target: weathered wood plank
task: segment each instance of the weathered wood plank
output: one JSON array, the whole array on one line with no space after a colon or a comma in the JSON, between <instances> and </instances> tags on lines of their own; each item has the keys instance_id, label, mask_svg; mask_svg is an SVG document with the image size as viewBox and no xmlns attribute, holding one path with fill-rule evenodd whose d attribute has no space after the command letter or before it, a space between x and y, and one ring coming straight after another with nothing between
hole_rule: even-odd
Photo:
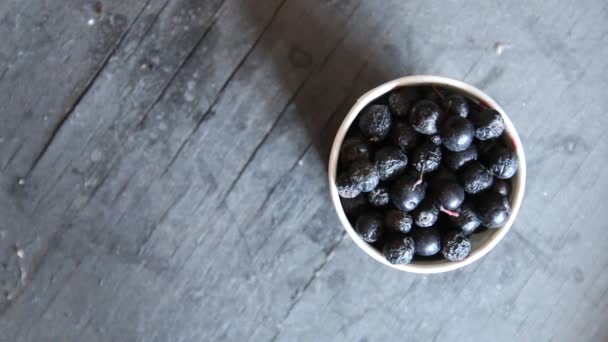
<instances>
[{"instance_id":1,"label":"weathered wood plank","mask_svg":"<svg viewBox=\"0 0 608 342\"><path fill-rule=\"evenodd\" d=\"M253 71L256 70L251 68L255 65L253 65L246 62L243 65L245 69L239 72L244 73L245 74L241 74L240 75L238 71L235 76L235 80L239 81L239 77L243 77L244 75L248 75L244 77L264 77L264 75ZM255 50L251 55L251 56L255 56L254 63L256 63L263 58L265 54L269 53L266 47L259 47L258 45L257 52ZM281 25L277 26L273 29L267 32L271 33L271 35L270 36L265 38L260 42L260 44L267 44L273 41L274 37L276 37L278 30L282 27L280 26ZM287 20L284 18L288 18L292 16L296 16L296 13L301 13L298 11L301 11L300 5L295 5L297 6L294 6L290 9L286 9L287 16L282 19L279 19L282 17L278 17L278 19L283 20ZM287 51L288 52L289 50L284 48L283 41L279 46L281 50L279 51L283 52L285 57L281 57L283 58L288 57ZM265 68L271 68L271 69L275 67L273 59L269 59L266 63ZM172 98L168 95L167 97L167 101L169 106L173 105ZM179 77L175 80L175 85L183 86ZM200 193L186 194L186 199L189 195L191 197L196 196L200 196ZM227 92L232 92L233 90L231 89L239 89L238 87L233 86L233 88L228 88ZM331 46L331 45L328 44L326 48L325 47L326 54ZM303 37L309 37L316 32L312 31L309 35ZM166 101L161 101L158 106L162 107L164 102ZM185 75L189 77L192 74L189 74L186 70ZM148 176L145 173L142 173L140 177ZM340 37L336 34L335 33L334 38L335 39L339 38ZM286 96L283 100L287 101L290 99ZM178 93L183 96L183 90ZM158 191L153 188L154 190L153 194L154 193L158 193ZM170 184L172 188L175 184L174 183L170 183ZM162 170L162 168L157 168L158 172ZM130 245L123 243L123 245L128 247ZM168 93L169 95L170 94L172 90L168 90ZM156 109L155 109L149 114L153 114ZM99 208L93 208L90 210L96 210ZM100 192L96 192L100 194L103 189L100 189ZM150 212L147 213L154 215L154 213ZM111 244L109 248L113 251L112 248ZM305 74L301 72L300 75L305 75ZM187 106L188 104L186 101L185 105ZM140 151L136 151L138 155ZM247 155L245 154L242 156L246 157ZM322 59L323 56L322 56L318 59ZM85 214L83 215L86 215L86 207L85 210ZM284 69L288 70L286 66ZM165 187L168 185L163 185L163 187ZM329 16L331 13L326 14ZM316 53L321 53L321 51L320 51ZM225 179L229 181L229 178ZM164 190L164 188L161 188L161 190ZM127 254L132 254L128 252L127 252ZM267 41L265 42L264 43L264 39ZM248 14L246 15L250 15L252 14ZM121 252L115 251L119 253ZM173 190L175 190L174 187ZM186 69L188 68L187 66Z\"/></svg>"},{"instance_id":2,"label":"weathered wood plank","mask_svg":"<svg viewBox=\"0 0 608 342\"><path fill-rule=\"evenodd\" d=\"M0 168L5 175L9 174L14 177L23 176L36 161L65 119L69 115L74 104L80 98L131 26L145 5L145 1L109 1L84 3L80 1L48 2L32 1L10 1L4 3L0 20L0 35L3 39L0 49L0 101L3 113L0 123Z\"/></svg>"},{"instance_id":3,"label":"weathered wood plank","mask_svg":"<svg viewBox=\"0 0 608 342\"><path fill-rule=\"evenodd\" d=\"M97 149L89 151L88 164L74 165L70 168L66 167L70 160L74 159L83 151L94 136L105 136L105 142L118 144L121 137L112 129L102 134L112 123L112 119L131 112L138 116L158 98L182 62L204 35L220 5L219 1L206 3L202 5L186 1L166 5L166 1L157 1L150 4L124 40L119 48L90 90L75 109L74 113L61 129L71 131L70 140L63 140L61 131L23 186L15 185L13 178L3 177L3 187L11 198L22 207L22 211L39 219L35 224L8 227L11 232L19 232L21 240L40 242L28 250L28 255L33 255L31 264L27 265L29 276L33 278L39 267L44 264L50 251L57 247L63 237L59 230L71 229L73 225L64 220L67 215L86 204L87 198L82 191L91 192L96 184L93 175L89 178L79 168L88 170L101 160L104 153ZM35 318L27 310L15 314L18 322L26 326ZM61 174L79 182L79 187L68 182L66 191L56 181ZM7 336L15 336L20 330L18 324L11 324L1 332ZM56 190L49 202L51 207L41 202L52 188ZM152 72L153 63L159 63L163 58L167 61ZM116 99L124 97L123 102L106 102L107 97ZM30 293L29 301L38 297L36 293ZM89 115L85 116L82 108L89 108ZM60 264L51 263L49 267L60 268ZM165 29L176 25L172 31ZM50 289L59 290L56 285ZM43 302L48 303L48 297Z\"/></svg>"}]
</instances>

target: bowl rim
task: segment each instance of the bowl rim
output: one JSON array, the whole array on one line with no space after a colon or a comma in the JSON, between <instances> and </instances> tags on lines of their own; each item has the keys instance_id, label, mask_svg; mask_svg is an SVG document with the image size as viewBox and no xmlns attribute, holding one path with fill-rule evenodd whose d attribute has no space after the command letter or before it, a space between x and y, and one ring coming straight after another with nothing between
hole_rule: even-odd
<instances>
[{"instance_id":1,"label":"bowl rim","mask_svg":"<svg viewBox=\"0 0 608 342\"><path fill-rule=\"evenodd\" d=\"M367 254L382 264L401 271L424 274L439 273L456 270L472 263L482 258L500 242L511 228L519 211L524 196L526 177L526 164L524 150L518 132L509 117L496 101L479 89L469 84L447 77L431 75L413 75L398 78L380 85L359 97L342 122L337 132L331 149L328 166L328 176L330 197L343 227L354 242ZM446 261L442 263L428 264L418 264L414 263L399 265L394 265L387 261L381 253L360 238L348 220L342 206L335 182L337 170L339 151L345 136L352 123L363 108L376 99L397 88L408 86L419 86L433 84L455 89L459 92L481 101L487 106L496 110L500 113L504 120L506 132L513 142L519 163L519 169L514 179L512 193L510 197L511 214L506 224L499 229L494 230L493 234L480 246L472 252L468 257L463 260L455 262Z\"/></svg>"}]
</instances>

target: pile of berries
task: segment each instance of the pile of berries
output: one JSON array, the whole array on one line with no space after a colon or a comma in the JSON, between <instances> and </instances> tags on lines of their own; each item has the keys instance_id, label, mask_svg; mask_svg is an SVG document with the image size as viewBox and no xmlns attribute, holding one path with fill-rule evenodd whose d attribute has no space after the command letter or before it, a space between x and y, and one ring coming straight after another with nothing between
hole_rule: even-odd
<instances>
[{"instance_id":1,"label":"pile of berries","mask_svg":"<svg viewBox=\"0 0 608 342\"><path fill-rule=\"evenodd\" d=\"M354 228L362 239L383 253L387 260L394 264L404 264L414 260L444 258L451 261L464 260L471 252L470 235L488 229L500 229L507 221L510 214L509 196L511 188L510 180L518 170L518 162L514 148L505 136L503 119L498 112L479 102L443 88L431 87L401 87L376 100L361 111L349 131L341 147L336 184L344 210Z\"/></svg>"}]
</instances>

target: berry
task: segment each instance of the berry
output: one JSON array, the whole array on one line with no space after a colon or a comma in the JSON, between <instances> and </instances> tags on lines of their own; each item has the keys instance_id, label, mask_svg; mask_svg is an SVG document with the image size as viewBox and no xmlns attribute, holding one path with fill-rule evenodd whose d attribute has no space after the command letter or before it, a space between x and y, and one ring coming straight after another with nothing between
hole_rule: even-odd
<instances>
[{"instance_id":1,"label":"berry","mask_svg":"<svg viewBox=\"0 0 608 342\"><path fill-rule=\"evenodd\" d=\"M415 88L409 88L405 87L392 92L388 97L388 103L391 111L398 117L406 117L410 110L414 102L418 100L420 96L419 91Z\"/></svg>"},{"instance_id":2,"label":"berry","mask_svg":"<svg viewBox=\"0 0 608 342\"><path fill-rule=\"evenodd\" d=\"M481 194L475 198L475 207L480 219L481 223L482 224L487 227L496 229L502 227L507 221L510 215L510 207L506 197L498 193L489 191Z\"/></svg>"},{"instance_id":3,"label":"berry","mask_svg":"<svg viewBox=\"0 0 608 342\"><path fill-rule=\"evenodd\" d=\"M506 147L499 145L497 145L492 148L488 154L484 159L485 163L492 174L498 178L503 179L509 179L517 172L518 168L518 160L515 152L511 150Z\"/></svg>"},{"instance_id":4,"label":"berry","mask_svg":"<svg viewBox=\"0 0 608 342\"><path fill-rule=\"evenodd\" d=\"M412 237L414 240L414 244L415 254L421 256L431 256L437 254L441 249L441 238L438 229L434 227L428 228L422 228L414 229L412 233Z\"/></svg>"},{"instance_id":5,"label":"berry","mask_svg":"<svg viewBox=\"0 0 608 342\"><path fill-rule=\"evenodd\" d=\"M388 134L391 128L392 120L388 107L383 105L370 105L362 110L359 116L359 127L364 136L365 136L372 142L378 142L383 140Z\"/></svg>"},{"instance_id":6,"label":"berry","mask_svg":"<svg viewBox=\"0 0 608 342\"><path fill-rule=\"evenodd\" d=\"M453 170L457 170L469 161L476 160L478 156L477 147L472 143L468 148L460 152L446 151L443 159L445 163L449 168Z\"/></svg>"},{"instance_id":7,"label":"berry","mask_svg":"<svg viewBox=\"0 0 608 342\"><path fill-rule=\"evenodd\" d=\"M439 216L440 211L438 206L430 199L426 199L414 210L412 215L414 219L415 224L419 227L425 228L430 227L436 223Z\"/></svg>"},{"instance_id":8,"label":"berry","mask_svg":"<svg viewBox=\"0 0 608 342\"><path fill-rule=\"evenodd\" d=\"M412 163L415 168L421 173L426 172L431 172L439 167L442 155L440 147L432 143L427 141L417 147L414 151L412 155Z\"/></svg>"},{"instance_id":9,"label":"berry","mask_svg":"<svg viewBox=\"0 0 608 342\"><path fill-rule=\"evenodd\" d=\"M508 182L502 179L494 179L493 182L492 191L496 192L504 196L508 196L510 192L510 186Z\"/></svg>"},{"instance_id":10,"label":"berry","mask_svg":"<svg viewBox=\"0 0 608 342\"><path fill-rule=\"evenodd\" d=\"M449 231L445 236L443 240L441 252L445 258L451 261L459 261L464 259L470 254L471 250L471 243L469 239L462 233L458 231Z\"/></svg>"},{"instance_id":11,"label":"berry","mask_svg":"<svg viewBox=\"0 0 608 342\"><path fill-rule=\"evenodd\" d=\"M458 182L458 178L454 172L446 167L442 165L440 167L431 174L431 178L429 182L438 183L442 181L443 180L450 180L456 182Z\"/></svg>"},{"instance_id":12,"label":"berry","mask_svg":"<svg viewBox=\"0 0 608 342\"><path fill-rule=\"evenodd\" d=\"M363 109L341 145L339 156L339 171L336 184L343 210L361 238L382 253L388 261L394 264L410 263L414 255L425 260L445 259L455 261L466 259L472 248L469 234L503 227L510 215L509 196L512 184L508 179L518 172L518 160L515 151L504 135L505 127L504 119L499 112L464 96L444 88L429 85L394 89Z\"/></svg>"},{"instance_id":13,"label":"berry","mask_svg":"<svg viewBox=\"0 0 608 342\"><path fill-rule=\"evenodd\" d=\"M441 145L443 141L443 139L440 134L434 134L429 137L429 141L436 145Z\"/></svg>"},{"instance_id":14,"label":"berry","mask_svg":"<svg viewBox=\"0 0 608 342\"><path fill-rule=\"evenodd\" d=\"M361 191L359 184L355 184L352 180L348 174L342 174L337 177L336 182L337 189L340 197L345 198L349 198L347 199L353 198L359 195Z\"/></svg>"},{"instance_id":15,"label":"berry","mask_svg":"<svg viewBox=\"0 0 608 342\"><path fill-rule=\"evenodd\" d=\"M469 118L473 124L474 128L474 133L475 137L481 140L493 139L499 137L503 133L504 129L504 122L502 116L497 111L493 109L488 108L480 111L474 111L470 113Z\"/></svg>"},{"instance_id":16,"label":"berry","mask_svg":"<svg viewBox=\"0 0 608 342\"><path fill-rule=\"evenodd\" d=\"M383 187L382 185L377 187L371 191L367 193L367 198L369 203L373 206L377 207L381 207L385 206L389 204L390 200L388 189L384 186Z\"/></svg>"},{"instance_id":17,"label":"berry","mask_svg":"<svg viewBox=\"0 0 608 342\"><path fill-rule=\"evenodd\" d=\"M368 203L364 195L360 195L353 198L341 198L341 203L344 210L347 215L354 215L361 211L365 209Z\"/></svg>"},{"instance_id":18,"label":"berry","mask_svg":"<svg viewBox=\"0 0 608 342\"><path fill-rule=\"evenodd\" d=\"M371 213L367 213L362 215L356 220L355 229L361 238L368 243L372 243L378 241L382 233L382 224L383 226L382 217L378 214L373 212Z\"/></svg>"},{"instance_id":19,"label":"berry","mask_svg":"<svg viewBox=\"0 0 608 342\"><path fill-rule=\"evenodd\" d=\"M398 235L398 236L393 237L386 242L383 248L383 253L386 259L392 264L406 264L410 262L413 258L415 250L414 240L411 237Z\"/></svg>"},{"instance_id":20,"label":"berry","mask_svg":"<svg viewBox=\"0 0 608 342\"><path fill-rule=\"evenodd\" d=\"M407 233L409 232L412 226L413 220L409 214L399 210L394 209L390 209L385 213L384 222L384 226L388 231Z\"/></svg>"},{"instance_id":21,"label":"berry","mask_svg":"<svg viewBox=\"0 0 608 342\"><path fill-rule=\"evenodd\" d=\"M451 216L450 219L453 224L458 228L462 230L463 233L468 234L472 233L479 227L481 223L477 213L473 210L473 206L466 200L457 210L458 216Z\"/></svg>"},{"instance_id":22,"label":"berry","mask_svg":"<svg viewBox=\"0 0 608 342\"><path fill-rule=\"evenodd\" d=\"M446 97L444 103L444 107L446 108L446 112L449 114L463 117L467 117L469 113L469 106L467 100L462 95L453 94Z\"/></svg>"},{"instance_id":23,"label":"berry","mask_svg":"<svg viewBox=\"0 0 608 342\"><path fill-rule=\"evenodd\" d=\"M339 158L341 165L347 165L351 163L356 160L360 159L369 160L370 154L370 149L368 144L364 142L361 138L357 137L352 137L346 139L343 143L340 150Z\"/></svg>"},{"instance_id":24,"label":"berry","mask_svg":"<svg viewBox=\"0 0 608 342\"><path fill-rule=\"evenodd\" d=\"M433 102L429 100L421 100L416 102L410 111L408 118L411 125L412 125L413 129L420 133L430 135L437 133L437 126L443 116L441 109Z\"/></svg>"},{"instance_id":25,"label":"berry","mask_svg":"<svg viewBox=\"0 0 608 342\"><path fill-rule=\"evenodd\" d=\"M463 117L459 116L451 116L441 125L441 140L443 145L450 151L459 152L466 150L473 143L473 126L470 121Z\"/></svg>"},{"instance_id":26,"label":"berry","mask_svg":"<svg viewBox=\"0 0 608 342\"><path fill-rule=\"evenodd\" d=\"M418 184L415 178L408 175L403 175L393 183L391 187L390 194L391 200L395 207L402 211L408 212L417 207L420 202L424 199L426 186L423 184Z\"/></svg>"},{"instance_id":27,"label":"berry","mask_svg":"<svg viewBox=\"0 0 608 342\"><path fill-rule=\"evenodd\" d=\"M380 178L382 180L389 180L401 174L405 169L407 165L408 160L407 156L403 151L398 148L391 146L386 146L377 151L375 155L375 164L379 172Z\"/></svg>"},{"instance_id":28,"label":"berry","mask_svg":"<svg viewBox=\"0 0 608 342\"><path fill-rule=\"evenodd\" d=\"M493 181L493 176L482 164L477 161L471 161L462 167L459 174L461 183L464 185L465 192L471 194L475 194L490 187Z\"/></svg>"},{"instance_id":29,"label":"berry","mask_svg":"<svg viewBox=\"0 0 608 342\"><path fill-rule=\"evenodd\" d=\"M378 170L375 165L366 160L359 160L354 162L353 162L349 168L350 174L350 178L356 187L357 187L363 192L368 192L374 189L378 185L380 178Z\"/></svg>"},{"instance_id":30,"label":"berry","mask_svg":"<svg viewBox=\"0 0 608 342\"><path fill-rule=\"evenodd\" d=\"M448 211L452 211L458 208L462 203L464 201L465 195L464 189L457 183L452 181L443 181L435 185L435 189L434 193L436 201L443 209L447 209Z\"/></svg>"},{"instance_id":31,"label":"berry","mask_svg":"<svg viewBox=\"0 0 608 342\"><path fill-rule=\"evenodd\" d=\"M391 143L399 147L404 151L408 151L412 149L416 146L420 136L418 132L417 132L406 123L402 122L396 122L393 126L393 128L389 134L389 139Z\"/></svg>"}]
</instances>

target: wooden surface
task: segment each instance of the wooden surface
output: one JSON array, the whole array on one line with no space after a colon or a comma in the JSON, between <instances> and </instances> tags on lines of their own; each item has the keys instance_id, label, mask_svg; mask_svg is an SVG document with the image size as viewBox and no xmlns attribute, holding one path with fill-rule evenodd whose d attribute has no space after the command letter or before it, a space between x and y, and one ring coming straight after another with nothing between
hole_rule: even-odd
<instances>
[{"instance_id":1,"label":"wooden surface","mask_svg":"<svg viewBox=\"0 0 608 342\"><path fill-rule=\"evenodd\" d=\"M608 136L608 101L608 9L605 1L481 1L185 0L81 1L4 0L0 4L0 341L317 341L326 340L371 341L411 340L416 341L608 341L608 210ZM326 186L326 159L334 131L356 97L379 83L408 74L438 74L463 80L484 89L504 107L520 131L527 155L529 178L523 206L512 232L486 258L460 271L428 276L396 272L367 257L345 235L330 204ZM494 45L499 41L505 48L499 55Z\"/></svg>"}]
</instances>

